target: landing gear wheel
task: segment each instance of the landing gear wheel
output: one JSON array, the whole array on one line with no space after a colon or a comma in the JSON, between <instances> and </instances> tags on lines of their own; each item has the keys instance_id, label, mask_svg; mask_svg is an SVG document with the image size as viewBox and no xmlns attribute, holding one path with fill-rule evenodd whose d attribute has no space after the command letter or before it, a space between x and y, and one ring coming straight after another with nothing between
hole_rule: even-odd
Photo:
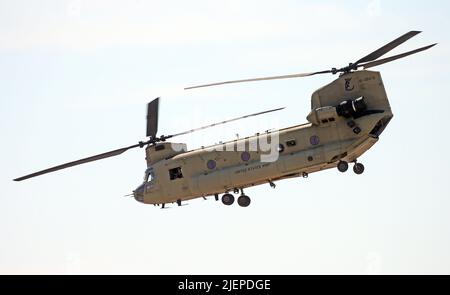
<instances>
[{"instance_id":1,"label":"landing gear wheel","mask_svg":"<svg viewBox=\"0 0 450 295\"><path fill-rule=\"evenodd\" d=\"M346 172L348 169L348 163L345 161L339 161L337 165L337 169L341 172Z\"/></svg>"},{"instance_id":2,"label":"landing gear wheel","mask_svg":"<svg viewBox=\"0 0 450 295\"><path fill-rule=\"evenodd\" d=\"M355 174L359 174L358 175L363 173L364 171L364 165L360 163L355 163L353 167L353 170Z\"/></svg>"},{"instance_id":3,"label":"landing gear wheel","mask_svg":"<svg viewBox=\"0 0 450 295\"><path fill-rule=\"evenodd\" d=\"M246 195L242 195L239 197L238 198L237 202L239 206L243 207L247 207L249 206L251 202L250 198Z\"/></svg>"},{"instance_id":4,"label":"landing gear wheel","mask_svg":"<svg viewBox=\"0 0 450 295\"><path fill-rule=\"evenodd\" d=\"M227 193L222 196L222 202L223 204L228 206L233 204L235 199L233 195L228 193Z\"/></svg>"}]
</instances>

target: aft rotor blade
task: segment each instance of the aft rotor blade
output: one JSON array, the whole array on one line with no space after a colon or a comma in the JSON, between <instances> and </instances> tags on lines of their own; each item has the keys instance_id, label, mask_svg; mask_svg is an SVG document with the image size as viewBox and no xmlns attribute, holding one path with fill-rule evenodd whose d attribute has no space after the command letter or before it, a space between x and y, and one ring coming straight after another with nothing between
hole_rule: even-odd
<instances>
[{"instance_id":1,"label":"aft rotor blade","mask_svg":"<svg viewBox=\"0 0 450 295\"><path fill-rule=\"evenodd\" d=\"M367 62L372 61L382 56L408 40L413 37L422 32L420 31L410 31L389 43L380 48L366 56L354 63L358 64Z\"/></svg>"},{"instance_id":2,"label":"aft rotor blade","mask_svg":"<svg viewBox=\"0 0 450 295\"><path fill-rule=\"evenodd\" d=\"M60 165L50 168L43 170L27 175L14 179L14 181L21 181L30 178L49 173L63 169L82 164L102 159L119 155L123 153L129 149L137 147L142 146L142 143L134 145L131 146L118 149L104 153L89 157L71 162Z\"/></svg>"},{"instance_id":3,"label":"aft rotor blade","mask_svg":"<svg viewBox=\"0 0 450 295\"><path fill-rule=\"evenodd\" d=\"M433 47L438 44L437 43L430 45L420 48L404 53L400 54L390 57L382 59L375 61L369 62L358 66L362 66L365 69L373 67L386 63L405 57L411 55L428 49Z\"/></svg>"},{"instance_id":4,"label":"aft rotor blade","mask_svg":"<svg viewBox=\"0 0 450 295\"><path fill-rule=\"evenodd\" d=\"M308 73L303 73L286 75L276 76L264 77L247 79L237 80L227 81L202 85L192 86L184 88L184 90L206 87L222 85L227 84L237 83L248 82L259 81L270 80L281 79L296 78L310 76L318 74L330 73L333 71L329 70L325 70L327 71L323 71Z\"/></svg>"},{"instance_id":5,"label":"aft rotor blade","mask_svg":"<svg viewBox=\"0 0 450 295\"><path fill-rule=\"evenodd\" d=\"M205 126L198 128L193 129L179 133L167 136L167 138L188 134L197 131L202 130L219 125L247 118L264 114L277 111L284 109L284 107L281 108L273 109L265 111L247 115L216 123Z\"/></svg>"},{"instance_id":6,"label":"aft rotor blade","mask_svg":"<svg viewBox=\"0 0 450 295\"><path fill-rule=\"evenodd\" d=\"M159 97L148 103L147 110L147 125L146 136L149 137L155 138L157 133L158 127L158 121L159 101Z\"/></svg>"}]
</instances>

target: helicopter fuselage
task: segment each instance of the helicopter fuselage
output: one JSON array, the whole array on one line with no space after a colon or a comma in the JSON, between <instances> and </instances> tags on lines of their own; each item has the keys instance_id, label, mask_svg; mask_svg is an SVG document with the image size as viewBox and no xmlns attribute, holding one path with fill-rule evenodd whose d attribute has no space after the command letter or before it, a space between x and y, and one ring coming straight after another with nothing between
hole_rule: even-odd
<instances>
[{"instance_id":1,"label":"helicopter fuselage","mask_svg":"<svg viewBox=\"0 0 450 295\"><path fill-rule=\"evenodd\" d=\"M311 111L307 118L309 122L304 124L264 133L186 152L185 144L165 142L147 146L147 173L143 184L134 191L135 199L146 204L164 204L242 190L248 187L266 183L273 185L273 181L300 176L306 177L310 173L336 167L340 161L354 162L377 142L381 133L393 116L380 73L371 71L357 71L347 73L313 93Z\"/></svg>"},{"instance_id":2,"label":"helicopter fuselage","mask_svg":"<svg viewBox=\"0 0 450 295\"><path fill-rule=\"evenodd\" d=\"M353 162L353 171L357 174L361 174L365 171L364 165L357 160L378 141L380 135L391 120L393 115L380 73L366 70L433 48L436 43L398 54L382 58L387 53L422 32L412 30L357 60L343 67L311 72L225 81L186 87L185 90L238 83L307 77L323 74L339 74L339 78L312 93L311 110L306 118L308 123L263 133L189 151L184 143L166 142L170 139L231 122L283 110L279 108L262 111L169 135L158 135L159 97L147 103L146 141L55 166L13 179L19 181L79 165L120 155L131 149L145 147L147 166L143 183L134 190L132 194L137 201L147 204L163 205L176 202L180 207L185 200L214 195L216 201L222 192L222 204L232 205L236 198L229 192L240 193L237 202L240 207L250 206L251 199L244 192L245 188L269 182L271 187L275 187L274 181L301 176L306 177L311 173L335 167L341 172L346 172L349 166L349 162Z\"/></svg>"}]
</instances>

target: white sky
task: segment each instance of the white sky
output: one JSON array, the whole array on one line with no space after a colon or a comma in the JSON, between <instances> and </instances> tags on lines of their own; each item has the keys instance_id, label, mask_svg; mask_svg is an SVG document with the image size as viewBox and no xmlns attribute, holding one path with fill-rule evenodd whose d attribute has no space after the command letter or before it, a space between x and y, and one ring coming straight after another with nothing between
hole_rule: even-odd
<instances>
[{"instance_id":1,"label":"white sky","mask_svg":"<svg viewBox=\"0 0 450 295\"><path fill-rule=\"evenodd\" d=\"M449 151L448 127L450 50L448 33L450 8L446 1L92 1L0 1L0 132L2 136L0 182L0 274L222 274L326 274L407 273L450 274L450 191L448 183ZM180 138L191 148L233 138L237 132L243 136L263 130L303 123L309 110L311 93L336 77L326 76L219 87L185 92L183 87L198 83L320 70L346 65L410 30L424 30L421 34L395 50L393 54L438 42L438 46L426 52L380 67L395 116L376 146L360 159L367 169L362 176L332 170L311 175L306 179L280 181L274 191L268 185L246 190L253 202L249 208L227 207L212 200L193 200L185 207L162 210L124 197L141 182L145 167L144 150L132 150L122 156L80 166L19 183L12 182L13 178L54 165L135 143L145 138L145 104L153 98L163 96L160 111L160 134L169 134L213 122L275 107L286 106L284 111Z\"/></svg>"}]
</instances>

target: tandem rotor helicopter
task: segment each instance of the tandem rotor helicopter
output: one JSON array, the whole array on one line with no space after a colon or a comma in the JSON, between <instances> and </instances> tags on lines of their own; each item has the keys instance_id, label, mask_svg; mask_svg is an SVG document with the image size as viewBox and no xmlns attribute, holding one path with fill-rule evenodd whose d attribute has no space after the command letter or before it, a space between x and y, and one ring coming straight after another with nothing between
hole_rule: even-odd
<instances>
[{"instance_id":1,"label":"tandem rotor helicopter","mask_svg":"<svg viewBox=\"0 0 450 295\"><path fill-rule=\"evenodd\" d=\"M267 183L274 188L274 181L296 177L306 177L311 173L337 167L340 172L346 172L351 162L355 174L362 174L365 166L356 160L375 144L393 116L387 95L379 72L369 71L367 69L426 50L437 44L433 44L387 58L379 59L383 55L420 33L420 31L410 31L366 56L342 68L306 73L229 81L184 88L189 89L235 83L279 79L304 77L322 74L340 74L338 78L314 92L311 98L311 111L307 116L307 123L288 127L210 146L188 151L185 143L168 142L169 139L229 122L280 110L283 108L265 111L170 135L157 135L158 121L159 97L147 105L147 140L133 145L53 167L14 179L20 181L70 167L119 155L132 148L145 147L147 165L143 182L131 194L138 202L164 206L169 203L177 203L180 207L183 201L203 197L214 196L217 202L220 193L222 204L233 205L235 198L232 193L239 194L237 201L239 206L246 207L250 205L251 199L243 192L246 188ZM268 149L261 142L269 143L275 151L275 157L268 157Z\"/></svg>"}]
</instances>

